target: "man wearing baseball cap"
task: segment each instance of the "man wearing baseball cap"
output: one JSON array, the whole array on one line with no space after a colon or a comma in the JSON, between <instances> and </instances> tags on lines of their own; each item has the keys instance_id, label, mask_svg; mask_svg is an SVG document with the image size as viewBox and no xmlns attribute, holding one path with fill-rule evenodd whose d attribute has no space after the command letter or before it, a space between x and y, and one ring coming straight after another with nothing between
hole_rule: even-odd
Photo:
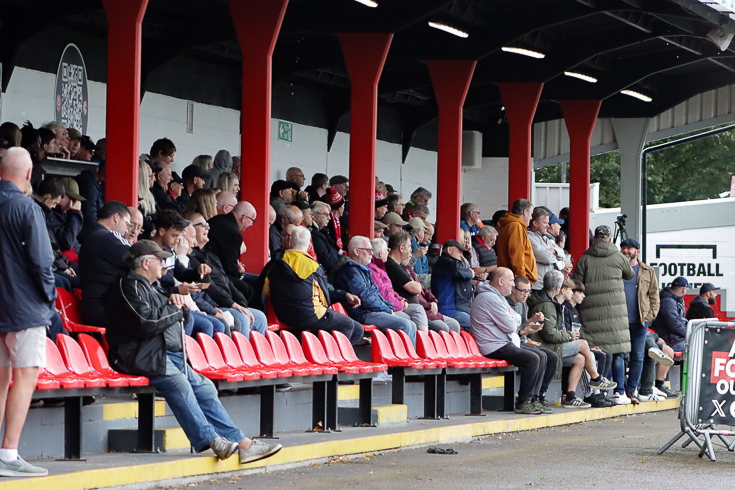
<instances>
[{"instance_id":1,"label":"man wearing baseball cap","mask_svg":"<svg viewBox=\"0 0 735 490\"><path fill-rule=\"evenodd\" d=\"M646 353L646 345L647 327L657 316L660 302L656 275L653 268L639 260L640 246L639 242L631 238L627 238L621 242L621 253L628 259L635 274L634 278L627 280L623 279L626 299L631 346L628 377L625 386L626 396L633 401L638 399L634 396L640 382Z\"/></svg>"},{"instance_id":2,"label":"man wearing baseball cap","mask_svg":"<svg viewBox=\"0 0 735 490\"><path fill-rule=\"evenodd\" d=\"M83 225L83 216L81 210L81 203L86 200L79 192L78 184L73 178L67 177L59 179L63 185L65 190L65 194L61 199L58 205L53 209L48 221L49 230L56 236L61 251L67 251L78 246L77 237L81 230Z\"/></svg>"},{"instance_id":3,"label":"man wearing baseball cap","mask_svg":"<svg viewBox=\"0 0 735 490\"><path fill-rule=\"evenodd\" d=\"M176 201L183 202L187 207L191 199L191 195L195 190L204 188L205 182L205 174L201 168L192 164L183 169L182 173L183 187L181 194Z\"/></svg>"},{"instance_id":4,"label":"man wearing baseball cap","mask_svg":"<svg viewBox=\"0 0 735 490\"><path fill-rule=\"evenodd\" d=\"M706 283L701 286L699 295L690 302L686 317L687 320L698 319L706 319L715 318L715 314L712 305L716 305L717 290L720 288L716 288L712 283Z\"/></svg>"},{"instance_id":5,"label":"man wearing baseball cap","mask_svg":"<svg viewBox=\"0 0 735 490\"><path fill-rule=\"evenodd\" d=\"M387 212L383 217L381 221L387 226L387 230L386 228L384 234L387 237L397 232L402 230L404 226L408 225L408 222L403 220L397 213L391 212Z\"/></svg>"},{"instance_id":6,"label":"man wearing baseball cap","mask_svg":"<svg viewBox=\"0 0 735 490\"><path fill-rule=\"evenodd\" d=\"M163 251L154 241L142 240L131 246L125 258L130 269L115 281L106 302L110 320L105 336L109 345L108 357L114 369L127 374L146 376L167 402L194 449L199 453L211 448L220 460L226 460L238 450L241 464L269 457L281 450L281 444L272 445L249 439L235 425L219 400L216 389L211 381L187 366L185 352L183 324L190 311L179 304L174 304L153 286L161 277L163 262L173 254Z\"/></svg>"}]
</instances>

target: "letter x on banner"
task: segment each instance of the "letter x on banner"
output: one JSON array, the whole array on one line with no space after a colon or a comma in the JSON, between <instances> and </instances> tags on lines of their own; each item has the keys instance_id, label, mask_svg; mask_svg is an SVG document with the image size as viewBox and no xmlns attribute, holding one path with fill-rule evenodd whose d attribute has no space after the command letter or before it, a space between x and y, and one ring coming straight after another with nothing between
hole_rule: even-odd
<instances>
[{"instance_id":1,"label":"letter x on banner","mask_svg":"<svg viewBox=\"0 0 735 490\"><path fill-rule=\"evenodd\" d=\"M703 350L702 369L702 374L699 399L699 417L704 421L716 424L735 425L735 330L726 328L720 329L710 327L705 329Z\"/></svg>"}]
</instances>

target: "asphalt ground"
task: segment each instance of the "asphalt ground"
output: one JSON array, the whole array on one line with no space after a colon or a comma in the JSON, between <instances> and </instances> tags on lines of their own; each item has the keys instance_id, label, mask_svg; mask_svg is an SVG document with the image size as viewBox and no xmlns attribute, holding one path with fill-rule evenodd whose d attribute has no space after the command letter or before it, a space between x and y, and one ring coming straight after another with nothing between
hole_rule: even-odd
<instances>
[{"instance_id":1,"label":"asphalt ground","mask_svg":"<svg viewBox=\"0 0 735 490\"><path fill-rule=\"evenodd\" d=\"M328 463L321 463L268 473L229 477L203 482L161 487L166 489L229 490L285 489L316 490L354 488L389 490L427 489L550 488L668 488L732 488L735 453L729 453L721 444L714 447L718 462L711 462L705 457L699 460L694 443L683 449L679 443L660 457L655 452L678 432L677 411L633 415L531 431L487 436L468 442L440 446L456 450L459 454L447 455L428 454L425 447L338 458Z\"/></svg>"}]
</instances>

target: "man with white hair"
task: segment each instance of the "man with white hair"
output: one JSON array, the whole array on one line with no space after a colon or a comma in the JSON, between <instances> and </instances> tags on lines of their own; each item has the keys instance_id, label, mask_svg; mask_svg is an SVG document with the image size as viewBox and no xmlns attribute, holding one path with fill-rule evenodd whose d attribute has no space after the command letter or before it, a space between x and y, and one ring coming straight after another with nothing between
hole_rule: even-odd
<instances>
[{"instance_id":1,"label":"man with white hair","mask_svg":"<svg viewBox=\"0 0 735 490\"><path fill-rule=\"evenodd\" d=\"M324 268L327 273L331 273L339 259L338 248L336 243L329 234L328 229L328 225L331 218L331 208L327 203L320 201L315 201L312 205L312 225L310 228L314 250L317 256L317 260Z\"/></svg>"},{"instance_id":2,"label":"man with white hair","mask_svg":"<svg viewBox=\"0 0 735 490\"><path fill-rule=\"evenodd\" d=\"M480 267L484 267L484 272L490 272L497 269L497 257L493 247L494 247L498 233L494 227L490 226L484 226L478 231L476 235L472 237L472 246L477 253L478 263Z\"/></svg>"},{"instance_id":3,"label":"man with white hair","mask_svg":"<svg viewBox=\"0 0 735 490\"><path fill-rule=\"evenodd\" d=\"M303 219L303 213L296 205L282 205L277 211L277 218L273 225L270 226L269 233L269 249L271 256L275 253L275 251L281 248L280 238L283 228L287 225L292 224L296 226L301 226Z\"/></svg>"},{"instance_id":4,"label":"man with white hair","mask_svg":"<svg viewBox=\"0 0 735 490\"><path fill-rule=\"evenodd\" d=\"M223 214L227 214L236 206L238 202L236 196L232 193L227 191L223 191L218 193L216 199L216 207L218 215Z\"/></svg>"},{"instance_id":5,"label":"man with white hair","mask_svg":"<svg viewBox=\"0 0 735 490\"><path fill-rule=\"evenodd\" d=\"M339 288L360 298L361 304L352 308L346 308L350 317L363 324L371 324L383 329L403 330L415 345L417 325L410 320L409 316L402 312L395 312L391 303L381 296L378 288L373 279L368 265L372 259L373 250L369 239L362 236L355 236L349 241L348 248L349 258L343 257L334 272L334 285Z\"/></svg>"},{"instance_id":6,"label":"man with white hair","mask_svg":"<svg viewBox=\"0 0 735 490\"><path fill-rule=\"evenodd\" d=\"M278 319L293 329L339 331L349 338L353 345L363 338L363 326L349 317L328 307L337 302L346 303L348 311L361 305L360 298L341 290L335 290L329 285L323 268L307 254L312 234L305 228L297 225L291 229L289 249L285 251L282 258L274 258L263 289L264 294L271 296L271 303Z\"/></svg>"},{"instance_id":7,"label":"man with white hair","mask_svg":"<svg viewBox=\"0 0 735 490\"><path fill-rule=\"evenodd\" d=\"M39 369L46 366L46 327L50 325L56 294L52 269L54 258L43 213L23 192L31 182L32 164L30 155L24 148L14 147L7 150L0 163L0 246L3 252L0 256L0 362L0 424L5 417L5 430L0 451L0 476L41 476L49 474L47 470L27 463L18 453L19 440L37 381ZM12 374L13 386L9 389Z\"/></svg>"}]
</instances>

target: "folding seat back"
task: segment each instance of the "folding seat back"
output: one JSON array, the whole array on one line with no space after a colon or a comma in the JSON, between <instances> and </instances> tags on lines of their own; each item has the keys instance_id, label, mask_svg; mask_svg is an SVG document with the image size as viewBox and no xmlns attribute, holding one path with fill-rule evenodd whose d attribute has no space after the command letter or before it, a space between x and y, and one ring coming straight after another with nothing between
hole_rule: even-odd
<instances>
[{"instance_id":1,"label":"folding seat back","mask_svg":"<svg viewBox=\"0 0 735 490\"><path fill-rule=\"evenodd\" d=\"M297 337L287 330L280 330L281 339L284 343L289 358L294 362L298 364L307 364L308 362L304 354L302 347L297 338Z\"/></svg>"},{"instance_id":2,"label":"folding seat back","mask_svg":"<svg viewBox=\"0 0 735 490\"><path fill-rule=\"evenodd\" d=\"M339 348L342 357L345 361L350 362L356 362L361 360L356 356L354 349L349 340L344 334L338 331L334 331L332 334Z\"/></svg>"},{"instance_id":3,"label":"folding seat back","mask_svg":"<svg viewBox=\"0 0 735 490\"><path fill-rule=\"evenodd\" d=\"M271 348L269 343L263 335L255 331L250 331L250 342L257 357L261 364L268 366L279 366L280 364L276 359Z\"/></svg>"},{"instance_id":4,"label":"folding seat back","mask_svg":"<svg viewBox=\"0 0 735 490\"><path fill-rule=\"evenodd\" d=\"M395 355L388 340L383 332L377 329L372 332L371 359L373 363L397 363L399 360Z\"/></svg>"},{"instance_id":5,"label":"folding seat back","mask_svg":"<svg viewBox=\"0 0 735 490\"><path fill-rule=\"evenodd\" d=\"M269 329L273 326L274 327L282 327L275 314L275 312L272 304L270 295L266 297L266 304L265 306L267 322Z\"/></svg>"},{"instance_id":6,"label":"folding seat back","mask_svg":"<svg viewBox=\"0 0 735 490\"><path fill-rule=\"evenodd\" d=\"M447 350L446 344L442 338L438 333L434 331L429 331L429 337L431 341L434 345L436 352L440 358L445 359L452 359Z\"/></svg>"},{"instance_id":7,"label":"folding seat back","mask_svg":"<svg viewBox=\"0 0 735 490\"><path fill-rule=\"evenodd\" d=\"M306 359L315 364L323 364L328 365L333 363L328 358L318 338L310 332L304 331L302 334L302 343Z\"/></svg>"},{"instance_id":8,"label":"folding seat back","mask_svg":"<svg viewBox=\"0 0 735 490\"><path fill-rule=\"evenodd\" d=\"M428 334L417 330L417 347L416 351L420 358L432 360L444 360L437 352L434 344Z\"/></svg>"},{"instance_id":9,"label":"folding seat back","mask_svg":"<svg viewBox=\"0 0 735 490\"><path fill-rule=\"evenodd\" d=\"M245 336L239 332L233 330L232 334L232 338L238 350L242 361L247 367L256 368L262 367L262 364L259 362L251 344Z\"/></svg>"},{"instance_id":10,"label":"folding seat back","mask_svg":"<svg viewBox=\"0 0 735 490\"><path fill-rule=\"evenodd\" d=\"M60 311L62 316L66 316L70 320L77 322L79 321L77 306L75 299L71 293L65 289L57 287L56 308Z\"/></svg>"},{"instance_id":11,"label":"folding seat back","mask_svg":"<svg viewBox=\"0 0 735 490\"><path fill-rule=\"evenodd\" d=\"M454 339L448 332L442 331L438 333L447 349L449 357L453 359L461 360L466 358L461 355Z\"/></svg>"},{"instance_id":12,"label":"folding seat back","mask_svg":"<svg viewBox=\"0 0 735 490\"><path fill-rule=\"evenodd\" d=\"M470 352L464 340L461 335L457 332L452 331L450 334L453 340L459 354L463 358L471 358L475 356Z\"/></svg>"},{"instance_id":13,"label":"folding seat back","mask_svg":"<svg viewBox=\"0 0 735 490\"><path fill-rule=\"evenodd\" d=\"M405 350L407 354L410 359L421 360L421 357L417 353L413 343L408 335L403 331L399 330L397 332L399 336L403 343Z\"/></svg>"},{"instance_id":14,"label":"folding seat back","mask_svg":"<svg viewBox=\"0 0 735 490\"><path fill-rule=\"evenodd\" d=\"M148 378L141 376L132 376L119 373L111 368L106 355L101 345L95 338L88 334L80 333L78 336L78 343L91 367L96 371L105 376L112 376L123 377L129 382L130 386L144 386L149 384Z\"/></svg>"},{"instance_id":15,"label":"folding seat back","mask_svg":"<svg viewBox=\"0 0 735 490\"><path fill-rule=\"evenodd\" d=\"M46 338L46 365L45 370L53 376L66 375L72 374L67 368L61 355L56 345L50 338Z\"/></svg>"},{"instance_id":16,"label":"folding seat back","mask_svg":"<svg viewBox=\"0 0 735 490\"><path fill-rule=\"evenodd\" d=\"M398 359L407 360L411 360L407 352L403 341L398 333L399 331L388 329L385 332L394 354Z\"/></svg>"},{"instance_id":17,"label":"folding seat back","mask_svg":"<svg viewBox=\"0 0 735 490\"><path fill-rule=\"evenodd\" d=\"M194 370L198 372L205 372L211 369L201 348L197 342L191 337L187 335L185 341L186 354L189 362Z\"/></svg>"},{"instance_id":18,"label":"folding seat back","mask_svg":"<svg viewBox=\"0 0 735 490\"><path fill-rule=\"evenodd\" d=\"M200 332L197 336L198 337L199 345L210 367L217 370L223 369L227 369L228 367L223 358L220 349L214 339L208 335Z\"/></svg>"},{"instance_id":19,"label":"folding seat back","mask_svg":"<svg viewBox=\"0 0 735 490\"><path fill-rule=\"evenodd\" d=\"M222 332L217 332L215 335L215 340L221 352L224 361L226 365L234 369L242 369L247 367L243 361L233 340Z\"/></svg>"},{"instance_id":20,"label":"folding seat back","mask_svg":"<svg viewBox=\"0 0 735 490\"><path fill-rule=\"evenodd\" d=\"M95 375L100 376L100 373L93 371L86 359L83 352L74 339L67 335L57 335L57 346L62 357L69 371L78 375Z\"/></svg>"},{"instance_id":21,"label":"folding seat back","mask_svg":"<svg viewBox=\"0 0 735 490\"><path fill-rule=\"evenodd\" d=\"M462 330L461 336L464 340L466 345L469 350L469 352L476 356L480 356L482 355L479 349L479 347L474 336L468 332Z\"/></svg>"},{"instance_id":22,"label":"folding seat back","mask_svg":"<svg viewBox=\"0 0 735 490\"><path fill-rule=\"evenodd\" d=\"M318 331L318 337L323 347L327 357L332 363L345 363L346 361L341 354L339 347L333 336L330 333L323 330Z\"/></svg>"},{"instance_id":23,"label":"folding seat back","mask_svg":"<svg viewBox=\"0 0 735 490\"><path fill-rule=\"evenodd\" d=\"M268 331L266 334L266 338L270 346L276 361L281 365L285 365L292 364L292 361L281 338L274 332Z\"/></svg>"}]
</instances>

